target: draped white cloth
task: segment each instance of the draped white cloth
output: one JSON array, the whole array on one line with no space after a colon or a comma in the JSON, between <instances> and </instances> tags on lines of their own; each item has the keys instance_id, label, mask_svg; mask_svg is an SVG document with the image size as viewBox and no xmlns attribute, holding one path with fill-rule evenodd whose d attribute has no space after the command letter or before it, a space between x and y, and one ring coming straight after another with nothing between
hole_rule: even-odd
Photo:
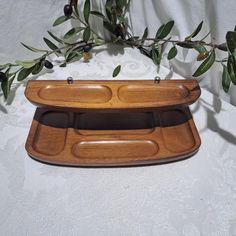
<instances>
[{"instance_id":1,"label":"draped white cloth","mask_svg":"<svg viewBox=\"0 0 236 236\"><path fill-rule=\"evenodd\" d=\"M236 149L236 109L228 103L222 101L204 89L198 102L191 107L195 121L201 136L202 144L198 153L189 159L171 164L145 167L126 168L98 169L69 168L46 165L31 159L26 152L24 146L35 108L24 97L25 84L20 86L14 85L15 98L11 106L0 107L0 197L0 227L2 235L13 236L40 235L61 236L120 235L126 235L130 236L143 235L195 236L202 235L235 235L236 229L236 161L235 157ZM112 56L106 52L99 53L88 63L76 63L63 69L55 67L53 73L43 72L39 79L64 79L69 76L82 79L109 79L115 65L120 61L124 70L120 73L119 78L137 79L141 77L153 78L156 74L155 66L144 56L134 49L126 49L123 54ZM160 74L164 77L168 74L168 70L163 67ZM113 52L120 52L119 48L113 48Z\"/></svg>"},{"instance_id":2,"label":"draped white cloth","mask_svg":"<svg viewBox=\"0 0 236 236\"><path fill-rule=\"evenodd\" d=\"M141 35L146 27L149 27L150 36L154 36L158 28L161 24L173 19L175 24L172 34L176 39L183 39L192 32L201 21L204 20L204 26L201 34L199 34L199 39L210 31L212 31L208 38L209 41L220 42L225 42L225 35L228 30L233 30L236 24L236 4L235 0L200 0L196 1L184 0L132 0L129 16L130 22L134 34ZM0 1L0 20L1 26L0 49L0 63L22 58L32 58L33 55L25 50L18 42L22 41L38 47L45 47L42 37L46 35L46 30L52 28L52 23L58 16L62 15L62 10L66 1L62 0L45 0L39 1L33 0L26 0L18 1L11 0L7 1ZM210 71L200 78L202 86L212 92L235 105L236 103L236 87L232 85L228 95L223 92L221 84L222 67L219 62ZM162 64L189 79L199 64L200 63L196 63L196 52L181 49L176 58L170 63L164 60ZM63 26L51 29L61 35L71 27L69 22ZM104 6L105 0L92 0L93 9L100 9ZM93 21L95 29L105 32L101 26L100 22L97 18ZM220 58L224 57L225 53L218 53L217 57ZM79 0L80 9L83 9L83 1Z\"/></svg>"},{"instance_id":3,"label":"draped white cloth","mask_svg":"<svg viewBox=\"0 0 236 236\"><path fill-rule=\"evenodd\" d=\"M235 107L213 95L205 89L202 90L202 96L191 108L202 142L199 152L189 159L172 164L130 168L70 168L53 166L40 163L27 156L24 146L35 109L24 97L25 82L20 85L14 84L9 106L3 106L2 95L0 94L0 235L15 236L33 235L68 236L107 235L112 236L125 235L132 236L141 235L195 236L236 235L236 161L235 157L236 149L236 112ZM166 22L171 18L175 20L177 26L174 30L176 37L185 37L203 17L218 22L223 22L227 16L225 23L216 23L216 35L221 36L220 32L233 27L233 1L215 1L215 6L211 5L212 1L167 1L133 0L130 19L137 33L141 34L145 24L156 30L160 22ZM17 41L23 41L39 47L43 44L40 39L55 17L59 15L65 2L56 0L46 1L18 0L0 1L0 15L1 27L0 48L1 62L28 56L18 45ZM156 74L156 68L151 61L136 50L128 48L123 51L120 47L107 47L111 50L96 50L90 63L77 62L65 68L54 67L52 72L44 70L38 79L64 79L71 76L77 79L110 79L115 65L121 64L123 70L117 79L152 79ZM192 74L191 56L183 53L171 64L179 73ZM220 77L215 75L214 79L201 81L218 92ZM169 70L162 66L159 73L162 78L170 77ZM207 14L206 11L220 12L217 21L212 18L214 14ZM56 29L58 33L68 30L63 27ZM209 77L218 73L217 69L207 75ZM172 75L176 78L182 78L177 74ZM218 24L224 24L225 28L219 27ZM190 16L187 21L184 15ZM211 22L206 20L206 26ZM182 70L183 65L188 69Z\"/></svg>"}]
</instances>

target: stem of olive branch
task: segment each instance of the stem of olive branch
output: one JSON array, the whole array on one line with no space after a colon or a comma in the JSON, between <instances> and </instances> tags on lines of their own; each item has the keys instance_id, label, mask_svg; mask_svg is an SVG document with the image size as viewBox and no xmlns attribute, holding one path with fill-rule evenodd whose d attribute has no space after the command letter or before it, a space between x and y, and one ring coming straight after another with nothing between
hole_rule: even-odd
<instances>
[{"instance_id":1,"label":"stem of olive branch","mask_svg":"<svg viewBox=\"0 0 236 236\"><path fill-rule=\"evenodd\" d=\"M203 45L212 47L216 48L220 45L219 44L215 44L211 42L212 43L206 43L206 42L201 40L195 41L183 41L179 40L163 39L157 40L154 38L147 38L146 41L150 41L159 42L159 41L164 42L179 43L185 43L191 45L193 45L198 44L198 43Z\"/></svg>"},{"instance_id":2,"label":"stem of olive branch","mask_svg":"<svg viewBox=\"0 0 236 236\"><path fill-rule=\"evenodd\" d=\"M190 41L188 42L179 40L165 39L157 40L154 38L148 38L144 41L153 41L153 43L160 42L168 42L177 44L178 43L186 43L190 45L194 45L198 43L208 46L216 48L220 45L212 43L207 43L203 41ZM73 46L73 47L83 43L85 42L82 40L77 42L76 42L59 48L55 50L49 51L47 53L40 57L35 59L35 60L39 60L43 58L67 48L71 46ZM137 43L138 43L142 40L140 39L137 40L132 42L129 42L129 44L133 44L133 46L138 46ZM94 45L96 46L100 46L110 42L113 42L111 41L106 41L106 42L99 45ZM12 67L20 66L18 64L10 64L11 68ZM224 59L222 60L215 61L218 62L225 62L228 60ZM80 20L82 24L88 25L80 19L77 20ZM143 47L149 47L153 44L149 45L143 45ZM97 35L95 31L94 33ZM126 42L126 40L123 41Z\"/></svg>"},{"instance_id":3,"label":"stem of olive branch","mask_svg":"<svg viewBox=\"0 0 236 236\"><path fill-rule=\"evenodd\" d=\"M72 46L73 44L73 47L82 44L80 43L84 43L85 42L81 40L81 41L76 42L71 45L67 45L56 49L54 50L49 51L45 54L38 58L34 59L35 60L41 60L41 59L46 57L52 54L59 52L64 49L66 49ZM21 65L15 64L10 64L9 62L9 67L18 67ZM94 44L94 47L101 46L107 43L107 42L103 43L102 43L98 45L96 44ZM20 70L20 69L15 72L12 74L17 74Z\"/></svg>"}]
</instances>

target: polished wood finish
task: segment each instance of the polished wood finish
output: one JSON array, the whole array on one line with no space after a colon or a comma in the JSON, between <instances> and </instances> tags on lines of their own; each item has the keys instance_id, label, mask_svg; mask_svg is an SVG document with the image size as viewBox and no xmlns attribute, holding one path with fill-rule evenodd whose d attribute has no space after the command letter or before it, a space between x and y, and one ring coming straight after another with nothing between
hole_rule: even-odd
<instances>
[{"instance_id":1,"label":"polished wood finish","mask_svg":"<svg viewBox=\"0 0 236 236\"><path fill-rule=\"evenodd\" d=\"M26 144L26 150L30 156L42 162L61 165L78 166L127 166L153 164L170 162L189 157L198 151L201 141L189 110L188 105L194 102L200 95L200 88L195 80L174 80L172 81L161 81L158 85L151 81L76 81L72 84L67 84L67 81L29 81L25 92L26 96L30 101L38 106L31 127Z\"/></svg>"},{"instance_id":2,"label":"polished wood finish","mask_svg":"<svg viewBox=\"0 0 236 236\"><path fill-rule=\"evenodd\" d=\"M200 94L200 89L196 80L163 80L158 84L153 81L147 80L139 80L133 81L129 80L123 81L80 81L76 80L72 84L68 84L66 80L52 81L32 81L34 80L28 82L25 94L29 101L39 107L50 107L53 109L81 111L97 110L101 111L112 110L118 110L119 112L122 110L144 110L148 111L163 108L171 108L191 104L199 98Z\"/></svg>"},{"instance_id":3,"label":"polished wood finish","mask_svg":"<svg viewBox=\"0 0 236 236\"><path fill-rule=\"evenodd\" d=\"M174 161L182 159L192 155L197 151L200 145L200 139L192 118L188 108L181 108L169 111L159 111L147 113L118 113L114 115L113 113L80 113L55 111L38 108L35 115L26 144L26 148L30 156L36 159L44 162L62 165L83 166L125 166L151 164Z\"/></svg>"}]
</instances>

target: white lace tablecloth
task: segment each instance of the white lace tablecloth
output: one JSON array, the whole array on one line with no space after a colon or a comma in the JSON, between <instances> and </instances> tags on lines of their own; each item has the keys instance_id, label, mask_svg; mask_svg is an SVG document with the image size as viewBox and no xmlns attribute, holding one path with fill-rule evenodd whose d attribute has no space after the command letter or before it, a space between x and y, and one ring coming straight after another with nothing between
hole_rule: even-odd
<instances>
[{"instance_id":1,"label":"white lace tablecloth","mask_svg":"<svg viewBox=\"0 0 236 236\"><path fill-rule=\"evenodd\" d=\"M220 100L207 91L202 90L202 96L191 108L197 126L202 140L201 148L197 154L186 160L164 165L128 168L73 168L53 166L40 163L28 157L24 147L35 108L24 97L25 84L18 85L14 84L14 100L10 106L4 106L2 101L0 107L0 235L9 236L65 235L98 236L124 236L151 236L172 236L183 235L187 236L212 235L224 236L236 234L236 108ZM110 79L112 72L116 65L121 64L123 70L117 79L152 79L156 74L156 70L150 60L131 49L126 49L124 53L119 49L111 50L111 54L97 51L97 56L92 59L90 63L75 63L66 68L59 68L55 66L53 73L43 72L39 79L64 79L69 76L79 79ZM160 74L162 78L169 78L173 76L167 69L161 68ZM113 56L114 52L118 57Z\"/></svg>"}]
</instances>

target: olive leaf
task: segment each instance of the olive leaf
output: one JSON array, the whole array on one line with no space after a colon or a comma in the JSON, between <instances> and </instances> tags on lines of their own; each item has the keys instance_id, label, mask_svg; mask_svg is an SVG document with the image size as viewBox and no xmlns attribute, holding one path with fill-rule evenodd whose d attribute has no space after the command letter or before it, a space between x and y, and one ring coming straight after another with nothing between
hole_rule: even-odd
<instances>
[{"instance_id":1,"label":"olive leaf","mask_svg":"<svg viewBox=\"0 0 236 236\"><path fill-rule=\"evenodd\" d=\"M47 50L38 49L31 46L25 44L21 42L22 45L29 50L35 52L47 52Z\"/></svg>"},{"instance_id":2,"label":"olive leaf","mask_svg":"<svg viewBox=\"0 0 236 236\"><path fill-rule=\"evenodd\" d=\"M53 39L62 44L64 43L63 40L54 35L52 32L48 31L47 30L48 33Z\"/></svg>"},{"instance_id":3,"label":"olive leaf","mask_svg":"<svg viewBox=\"0 0 236 236\"><path fill-rule=\"evenodd\" d=\"M236 85L236 61L233 55L230 55L228 59L227 66L228 72L232 82L233 82L234 85Z\"/></svg>"},{"instance_id":4,"label":"olive leaf","mask_svg":"<svg viewBox=\"0 0 236 236\"><path fill-rule=\"evenodd\" d=\"M83 46L80 45L80 46L73 47L66 50L65 54L64 54L66 58L71 52L82 52L83 50Z\"/></svg>"},{"instance_id":5,"label":"olive leaf","mask_svg":"<svg viewBox=\"0 0 236 236\"><path fill-rule=\"evenodd\" d=\"M90 0L86 0L84 6L84 18L87 23L89 23L88 20L89 22L90 9L91 11L90 6Z\"/></svg>"},{"instance_id":6,"label":"olive leaf","mask_svg":"<svg viewBox=\"0 0 236 236\"><path fill-rule=\"evenodd\" d=\"M193 33L192 32L191 38L193 38L197 36L197 34L201 31L203 24L203 20L197 27Z\"/></svg>"},{"instance_id":7,"label":"olive leaf","mask_svg":"<svg viewBox=\"0 0 236 236\"><path fill-rule=\"evenodd\" d=\"M113 24L111 24L107 21L103 21L103 24L104 28L108 30L109 32L114 33L114 29L112 25Z\"/></svg>"},{"instance_id":8,"label":"olive leaf","mask_svg":"<svg viewBox=\"0 0 236 236\"><path fill-rule=\"evenodd\" d=\"M91 33L91 31L89 27L87 27L84 31L83 36L83 40L87 43L89 41Z\"/></svg>"},{"instance_id":9,"label":"olive leaf","mask_svg":"<svg viewBox=\"0 0 236 236\"><path fill-rule=\"evenodd\" d=\"M54 27L63 23L72 18L69 16L59 16L61 17L57 18L53 24Z\"/></svg>"},{"instance_id":10,"label":"olive leaf","mask_svg":"<svg viewBox=\"0 0 236 236\"><path fill-rule=\"evenodd\" d=\"M226 93L230 90L229 89L231 83L231 79L228 71L227 66L223 65L223 69L222 80L222 84L223 88Z\"/></svg>"},{"instance_id":11,"label":"olive leaf","mask_svg":"<svg viewBox=\"0 0 236 236\"><path fill-rule=\"evenodd\" d=\"M192 34L186 37L186 40L190 40L195 37L197 36L197 34L201 31L203 24L203 20L197 27Z\"/></svg>"},{"instance_id":12,"label":"olive leaf","mask_svg":"<svg viewBox=\"0 0 236 236\"><path fill-rule=\"evenodd\" d=\"M103 19L106 20L106 18L101 12L95 11L91 11L90 14L94 15Z\"/></svg>"},{"instance_id":13,"label":"olive leaf","mask_svg":"<svg viewBox=\"0 0 236 236\"><path fill-rule=\"evenodd\" d=\"M126 1L124 12L124 15L129 9L131 0L127 0L129 1Z\"/></svg>"},{"instance_id":14,"label":"olive leaf","mask_svg":"<svg viewBox=\"0 0 236 236\"><path fill-rule=\"evenodd\" d=\"M43 38L44 41L50 49L54 51L57 50L59 53L59 50L57 46L49 40L47 38Z\"/></svg>"},{"instance_id":15,"label":"olive leaf","mask_svg":"<svg viewBox=\"0 0 236 236\"><path fill-rule=\"evenodd\" d=\"M31 61L23 61L18 60L14 61L17 62L15 63L23 67L24 68L30 68L35 65L38 61L33 60Z\"/></svg>"},{"instance_id":16,"label":"olive leaf","mask_svg":"<svg viewBox=\"0 0 236 236\"><path fill-rule=\"evenodd\" d=\"M169 21L168 23L161 26L158 30L156 34L156 39L164 39L171 31L174 25L174 21Z\"/></svg>"},{"instance_id":17,"label":"olive leaf","mask_svg":"<svg viewBox=\"0 0 236 236\"><path fill-rule=\"evenodd\" d=\"M9 92L8 91L8 84L7 86L8 82L8 79L5 79L1 84L1 88L3 92L4 98L7 99L8 97Z\"/></svg>"},{"instance_id":18,"label":"olive leaf","mask_svg":"<svg viewBox=\"0 0 236 236\"><path fill-rule=\"evenodd\" d=\"M148 27L146 27L143 34L142 38L141 43L145 43L144 42L146 39L148 35Z\"/></svg>"},{"instance_id":19,"label":"olive leaf","mask_svg":"<svg viewBox=\"0 0 236 236\"><path fill-rule=\"evenodd\" d=\"M162 25L161 25L157 31L155 38L155 39L159 39L160 36L165 26L165 24L164 24Z\"/></svg>"},{"instance_id":20,"label":"olive leaf","mask_svg":"<svg viewBox=\"0 0 236 236\"><path fill-rule=\"evenodd\" d=\"M14 80L16 75L14 74L12 77L8 78L1 83L1 88L3 92L5 100L6 98L6 101L10 93L11 86Z\"/></svg>"},{"instance_id":21,"label":"olive leaf","mask_svg":"<svg viewBox=\"0 0 236 236\"><path fill-rule=\"evenodd\" d=\"M117 19L120 21L118 22L122 24L125 23L125 17L123 16L117 16Z\"/></svg>"},{"instance_id":22,"label":"olive leaf","mask_svg":"<svg viewBox=\"0 0 236 236\"><path fill-rule=\"evenodd\" d=\"M117 22L117 15L115 7L112 7L112 23L115 25Z\"/></svg>"},{"instance_id":23,"label":"olive leaf","mask_svg":"<svg viewBox=\"0 0 236 236\"><path fill-rule=\"evenodd\" d=\"M176 46L173 46L170 50L167 57L169 61L170 60L174 58L175 58L178 52Z\"/></svg>"},{"instance_id":24,"label":"olive leaf","mask_svg":"<svg viewBox=\"0 0 236 236\"><path fill-rule=\"evenodd\" d=\"M122 15L123 13L123 9L118 7L116 7L115 10L116 14L115 12L117 18L119 21L120 22L124 22L125 20L124 16Z\"/></svg>"},{"instance_id":25,"label":"olive leaf","mask_svg":"<svg viewBox=\"0 0 236 236\"><path fill-rule=\"evenodd\" d=\"M222 51L226 51L227 52L228 51L227 46L227 44L225 43L221 43L223 44L220 44L217 48Z\"/></svg>"},{"instance_id":26,"label":"olive leaf","mask_svg":"<svg viewBox=\"0 0 236 236\"><path fill-rule=\"evenodd\" d=\"M35 65L32 71L32 74L35 75L41 72L44 66L44 59L40 61L36 64Z\"/></svg>"},{"instance_id":27,"label":"olive leaf","mask_svg":"<svg viewBox=\"0 0 236 236\"><path fill-rule=\"evenodd\" d=\"M112 12L113 0L107 0L105 6L106 14L109 21L112 21Z\"/></svg>"},{"instance_id":28,"label":"olive leaf","mask_svg":"<svg viewBox=\"0 0 236 236\"><path fill-rule=\"evenodd\" d=\"M73 28L67 32L64 36L64 39L68 39L80 32L86 28L82 27L76 27L74 28Z\"/></svg>"},{"instance_id":29,"label":"olive leaf","mask_svg":"<svg viewBox=\"0 0 236 236\"><path fill-rule=\"evenodd\" d=\"M32 68L22 68L18 75L17 80L20 81L24 80L26 78L30 75L33 70L34 67L30 67Z\"/></svg>"},{"instance_id":30,"label":"olive leaf","mask_svg":"<svg viewBox=\"0 0 236 236\"><path fill-rule=\"evenodd\" d=\"M160 51L158 49L154 48L151 50L152 61L153 59L154 65L155 63L158 67L160 65L161 59L162 56Z\"/></svg>"},{"instance_id":31,"label":"olive leaf","mask_svg":"<svg viewBox=\"0 0 236 236\"><path fill-rule=\"evenodd\" d=\"M75 14L78 18L79 16L78 5L78 1L74 1L73 7L74 7Z\"/></svg>"},{"instance_id":32,"label":"olive leaf","mask_svg":"<svg viewBox=\"0 0 236 236\"><path fill-rule=\"evenodd\" d=\"M8 85L8 95L10 93L11 87L16 76L16 74L13 75L13 76L9 78Z\"/></svg>"},{"instance_id":33,"label":"olive leaf","mask_svg":"<svg viewBox=\"0 0 236 236\"><path fill-rule=\"evenodd\" d=\"M206 47L201 44L197 44L193 45L193 48L200 53L205 52L207 51Z\"/></svg>"},{"instance_id":34,"label":"olive leaf","mask_svg":"<svg viewBox=\"0 0 236 236\"><path fill-rule=\"evenodd\" d=\"M113 73L113 77L117 77L121 70L121 65L119 65L114 69Z\"/></svg>"},{"instance_id":35,"label":"olive leaf","mask_svg":"<svg viewBox=\"0 0 236 236\"><path fill-rule=\"evenodd\" d=\"M126 0L116 0L116 4L117 8L122 9L126 6Z\"/></svg>"},{"instance_id":36,"label":"olive leaf","mask_svg":"<svg viewBox=\"0 0 236 236\"><path fill-rule=\"evenodd\" d=\"M66 59L67 64L68 63L71 63L77 61L81 59L83 55L81 54L83 53L75 52L71 52Z\"/></svg>"},{"instance_id":37,"label":"olive leaf","mask_svg":"<svg viewBox=\"0 0 236 236\"><path fill-rule=\"evenodd\" d=\"M140 52L144 55L150 58L152 57L151 54L152 53L148 50L144 48L140 47L139 48Z\"/></svg>"},{"instance_id":38,"label":"olive leaf","mask_svg":"<svg viewBox=\"0 0 236 236\"><path fill-rule=\"evenodd\" d=\"M134 36L131 38L135 41L139 39L139 36Z\"/></svg>"},{"instance_id":39,"label":"olive leaf","mask_svg":"<svg viewBox=\"0 0 236 236\"><path fill-rule=\"evenodd\" d=\"M211 66L212 66L215 61L215 57L216 57L214 48L211 53L202 63L198 68L193 75L193 77L197 77L203 74L208 70L209 70Z\"/></svg>"},{"instance_id":40,"label":"olive leaf","mask_svg":"<svg viewBox=\"0 0 236 236\"><path fill-rule=\"evenodd\" d=\"M229 31L228 33L227 31L226 38L227 46L230 53L234 53L234 52L236 49L236 32L234 31Z\"/></svg>"},{"instance_id":41,"label":"olive leaf","mask_svg":"<svg viewBox=\"0 0 236 236\"><path fill-rule=\"evenodd\" d=\"M65 62L61 64L60 67L66 67L67 65L67 63Z\"/></svg>"},{"instance_id":42,"label":"olive leaf","mask_svg":"<svg viewBox=\"0 0 236 236\"><path fill-rule=\"evenodd\" d=\"M6 64L0 65L0 70L2 70L8 68L10 65L10 63L8 63Z\"/></svg>"},{"instance_id":43,"label":"olive leaf","mask_svg":"<svg viewBox=\"0 0 236 236\"><path fill-rule=\"evenodd\" d=\"M8 79L11 75L10 74L11 66L9 66L5 72L5 74L7 77Z\"/></svg>"},{"instance_id":44,"label":"olive leaf","mask_svg":"<svg viewBox=\"0 0 236 236\"><path fill-rule=\"evenodd\" d=\"M101 45L105 43L105 40L100 38L100 37L97 36L99 35L93 34L93 37L95 45Z\"/></svg>"},{"instance_id":45,"label":"olive leaf","mask_svg":"<svg viewBox=\"0 0 236 236\"><path fill-rule=\"evenodd\" d=\"M155 64L157 65L159 63L157 63L159 55L159 51L155 49L152 49L151 52L152 59Z\"/></svg>"},{"instance_id":46,"label":"olive leaf","mask_svg":"<svg viewBox=\"0 0 236 236\"><path fill-rule=\"evenodd\" d=\"M191 49L195 47L194 46L192 43L184 42L178 42L177 45L183 48Z\"/></svg>"}]
</instances>

